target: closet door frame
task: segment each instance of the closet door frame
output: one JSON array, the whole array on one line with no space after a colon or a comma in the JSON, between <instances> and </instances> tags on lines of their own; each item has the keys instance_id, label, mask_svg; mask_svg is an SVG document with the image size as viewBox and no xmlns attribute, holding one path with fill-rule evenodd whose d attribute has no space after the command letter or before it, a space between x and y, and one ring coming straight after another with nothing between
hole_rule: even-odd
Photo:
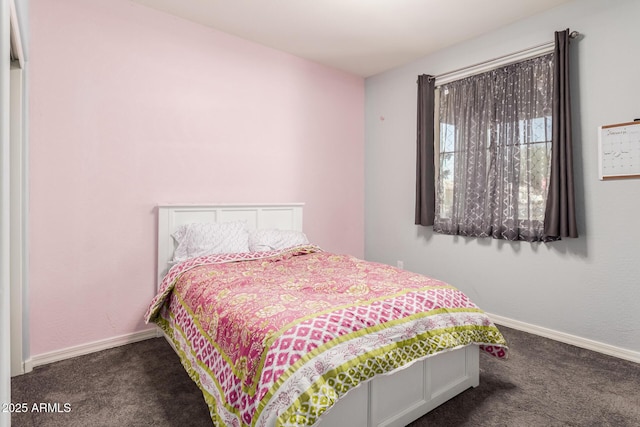
<instances>
[{"instance_id":1,"label":"closet door frame","mask_svg":"<svg viewBox=\"0 0 640 427\"><path fill-rule=\"evenodd\" d=\"M10 161L9 157L10 147L10 135L9 131L10 121L10 74L11 4L9 0L0 0L0 403L11 403L10 372L11 368L10 297L10 240L9 236L10 228L10 183ZM11 421L9 412L0 411L0 427L10 426Z\"/></svg>"},{"instance_id":2,"label":"closet door frame","mask_svg":"<svg viewBox=\"0 0 640 427\"><path fill-rule=\"evenodd\" d=\"M10 213L10 244L10 304L11 376L21 375L25 373L23 313L24 301L24 279L26 275L25 231L26 223L25 209L26 155L24 140L23 114L24 110L24 70L14 61L11 66L10 73Z\"/></svg>"},{"instance_id":3,"label":"closet door frame","mask_svg":"<svg viewBox=\"0 0 640 427\"><path fill-rule=\"evenodd\" d=\"M27 156L25 132L25 116L26 112L25 97L24 60L18 18L14 0L0 0L0 403L11 404L11 375L24 372L24 350L23 297L26 266L26 224ZM8 427L11 423L11 411L0 411L0 427Z\"/></svg>"}]
</instances>

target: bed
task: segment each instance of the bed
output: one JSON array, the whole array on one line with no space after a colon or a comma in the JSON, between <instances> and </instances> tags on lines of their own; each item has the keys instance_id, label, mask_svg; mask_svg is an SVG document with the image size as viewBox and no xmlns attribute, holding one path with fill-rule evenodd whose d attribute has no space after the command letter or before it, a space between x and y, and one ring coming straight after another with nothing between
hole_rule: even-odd
<instances>
[{"instance_id":1,"label":"bed","mask_svg":"<svg viewBox=\"0 0 640 427\"><path fill-rule=\"evenodd\" d=\"M292 240L296 245L258 246L265 241L227 253L183 253L184 244L177 245L173 236L193 226L214 227L241 223L249 236L302 235L303 203L286 204L200 205L163 205L158 207L158 291L144 318L157 324L178 355L187 372L202 391L215 425L226 426L404 426L479 382L479 350L504 359L507 355L507 344L495 325L462 292L443 282L382 264L367 262L348 255L329 253L307 242Z\"/></svg>"}]
</instances>

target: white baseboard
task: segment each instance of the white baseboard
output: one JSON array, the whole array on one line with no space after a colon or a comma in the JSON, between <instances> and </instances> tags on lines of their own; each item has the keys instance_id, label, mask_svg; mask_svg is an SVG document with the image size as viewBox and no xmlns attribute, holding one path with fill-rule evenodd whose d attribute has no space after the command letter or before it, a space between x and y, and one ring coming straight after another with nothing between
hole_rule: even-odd
<instances>
[{"instance_id":1,"label":"white baseboard","mask_svg":"<svg viewBox=\"0 0 640 427\"><path fill-rule=\"evenodd\" d=\"M494 323L508 327L593 351L635 362L640 364L640 352L629 350L546 328L493 314L486 313ZM161 336L163 336L158 327L142 331L119 336L55 351L34 356L24 363L25 373L32 371L35 367L107 349Z\"/></svg>"},{"instance_id":2,"label":"white baseboard","mask_svg":"<svg viewBox=\"0 0 640 427\"><path fill-rule=\"evenodd\" d=\"M102 340L54 351L34 356L24 362L25 373L31 372L35 367L67 359L120 346L133 343L152 338L158 337L158 328L153 328L147 330L123 335Z\"/></svg>"},{"instance_id":3,"label":"white baseboard","mask_svg":"<svg viewBox=\"0 0 640 427\"><path fill-rule=\"evenodd\" d=\"M640 352L633 351L592 340L561 332L512 319L489 313L486 313L494 323L554 340L604 354L638 363L640 363Z\"/></svg>"}]
</instances>

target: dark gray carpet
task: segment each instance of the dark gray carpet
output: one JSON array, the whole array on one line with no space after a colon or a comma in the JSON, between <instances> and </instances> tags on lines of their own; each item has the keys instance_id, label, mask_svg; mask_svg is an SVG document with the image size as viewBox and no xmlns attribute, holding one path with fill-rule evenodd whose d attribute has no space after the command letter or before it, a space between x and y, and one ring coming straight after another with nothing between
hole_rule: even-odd
<instances>
[{"instance_id":1,"label":"dark gray carpet","mask_svg":"<svg viewBox=\"0 0 640 427\"><path fill-rule=\"evenodd\" d=\"M500 326L512 350L508 361L501 361L481 353L481 371L480 386L466 391L413 423L410 427L449 426L640 426L640 365L589 351ZM27 403L28 413L12 414L12 426L19 427L153 426L164 427L211 426L208 410L200 392L183 369L177 357L163 338L157 338L36 368L33 372L12 379L12 399L14 403ZM33 404L46 403L42 409L61 412L33 412ZM65 413L65 403L69 403L71 411Z\"/></svg>"}]
</instances>

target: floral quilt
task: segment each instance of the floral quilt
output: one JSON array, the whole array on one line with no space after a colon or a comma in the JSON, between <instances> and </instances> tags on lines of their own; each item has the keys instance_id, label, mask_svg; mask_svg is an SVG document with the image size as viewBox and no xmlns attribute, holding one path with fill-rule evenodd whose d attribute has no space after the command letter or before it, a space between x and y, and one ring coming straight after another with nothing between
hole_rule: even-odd
<instances>
[{"instance_id":1,"label":"floral quilt","mask_svg":"<svg viewBox=\"0 0 640 427\"><path fill-rule=\"evenodd\" d=\"M145 320L157 323L172 340L184 366L203 392L215 426L311 425L347 391L377 374L388 373L440 352L473 344L499 358L507 357L506 341L493 323L464 293L441 281L386 265L366 261L350 256L325 252L314 246L300 246L281 251L216 255L191 259L174 266L164 279L145 316Z\"/></svg>"}]
</instances>

